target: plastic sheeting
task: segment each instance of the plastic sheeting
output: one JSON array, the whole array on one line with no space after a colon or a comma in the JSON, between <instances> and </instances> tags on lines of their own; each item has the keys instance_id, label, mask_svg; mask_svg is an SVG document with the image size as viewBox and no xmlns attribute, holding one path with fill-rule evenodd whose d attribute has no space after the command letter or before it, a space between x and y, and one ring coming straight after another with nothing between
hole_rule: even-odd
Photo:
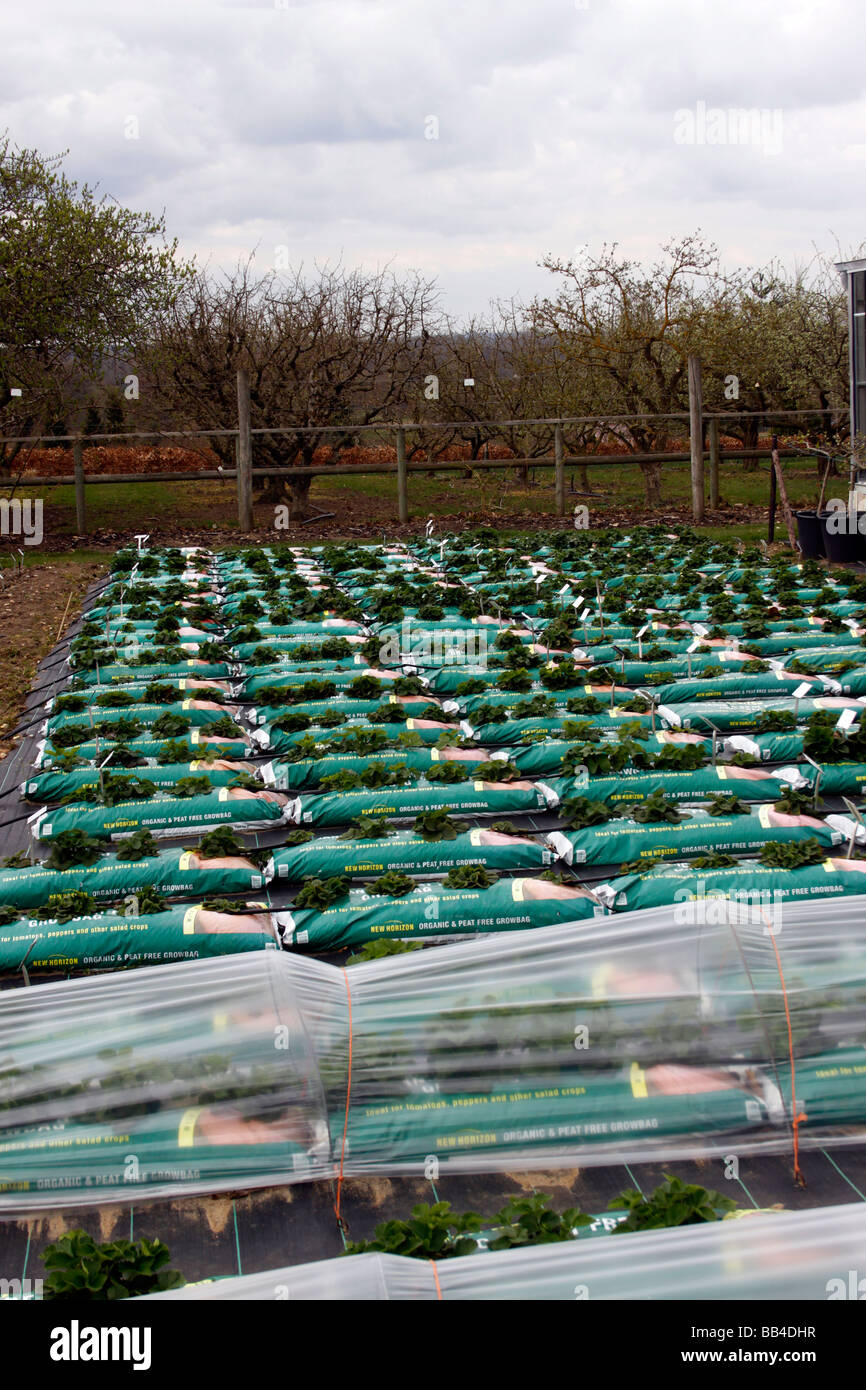
<instances>
[{"instance_id":1,"label":"plastic sheeting","mask_svg":"<svg viewBox=\"0 0 866 1390\"><path fill-rule=\"evenodd\" d=\"M432 1157L446 1171L514 1170L706 1156L793 1151L795 1115L800 1146L860 1144L866 1136L866 951L862 927L866 897L786 904L774 931L735 903L706 915L694 904L517 933L344 969L270 952L52 984L0 996L0 1211L273 1184L344 1175L423 1173Z\"/></svg>"},{"instance_id":2,"label":"plastic sheeting","mask_svg":"<svg viewBox=\"0 0 866 1390\"><path fill-rule=\"evenodd\" d=\"M807 1211L756 1214L715 1223L479 1254L436 1262L378 1254L344 1257L188 1286L148 1297L148 1301L323 1300L380 1301L394 1300L577 1301L633 1300L638 1301L681 1300L820 1301L862 1297L857 1282L851 1291L851 1272L861 1268L866 1234L866 1206L861 1202ZM723 1344L714 1340L705 1344L718 1350Z\"/></svg>"}]
</instances>

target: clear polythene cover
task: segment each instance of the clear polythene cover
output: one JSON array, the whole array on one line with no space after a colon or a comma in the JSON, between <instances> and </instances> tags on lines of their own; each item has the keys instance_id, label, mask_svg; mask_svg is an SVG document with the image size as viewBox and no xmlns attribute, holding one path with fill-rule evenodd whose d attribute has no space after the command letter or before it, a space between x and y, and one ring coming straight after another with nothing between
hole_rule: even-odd
<instances>
[{"instance_id":1,"label":"clear polythene cover","mask_svg":"<svg viewBox=\"0 0 866 1390\"><path fill-rule=\"evenodd\" d=\"M762 1212L712 1223L477 1254L435 1262L381 1254L344 1257L197 1284L147 1297L151 1300L341 1300L364 1301L403 1300L565 1301L586 1300L750 1300L820 1301L862 1297L855 1271L862 1267L862 1252L866 1238L866 1205L860 1202L795 1212Z\"/></svg>"},{"instance_id":2,"label":"clear polythene cover","mask_svg":"<svg viewBox=\"0 0 866 1390\"><path fill-rule=\"evenodd\" d=\"M866 947L861 927L866 897L785 903L773 930L737 903L708 915L665 908L499 936L342 969L269 951L5 992L0 998L0 1209L13 1209L278 1183L344 1175L422 1173L432 1160L447 1171L493 1171L665 1159L793 1149L795 1115L800 1146L862 1143L866 1133Z\"/></svg>"}]
</instances>

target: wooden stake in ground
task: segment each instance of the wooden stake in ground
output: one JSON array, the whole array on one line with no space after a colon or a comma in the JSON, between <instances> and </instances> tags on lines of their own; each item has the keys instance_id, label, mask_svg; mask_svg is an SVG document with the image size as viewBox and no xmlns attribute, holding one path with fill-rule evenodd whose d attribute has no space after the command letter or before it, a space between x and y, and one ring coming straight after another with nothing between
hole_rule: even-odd
<instances>
[{"instance_id":1,"label":"wooden stake in ground","mask_svg":"<svg viewBox=\"0 0 866 1390\"><path fill-rule=\"evenodd\" d=\"M772 466L776 479L790 544L793 550L798 550L796 539L792 512L788 499L779 456L778 439L774 434L771 442L772 456Z\"/></svg>"},{"instance_id":2,"label":"wooden stake in ground","mask_svg":"<svg viewBox=\"0 0 866 1390\"><path fill-rule=\"evenodd\" d=\"M693 521L697 524L703 521L705 509L704 445L703 432L701 359L695 354L689 354L687 364L688 376L690 429L691 484Z\"/></svg>"},{"instance_id":3,"label":"wooden stake in ground","mask_svg":"<svg viewBox=\"0 0 866 1390\"><path fill-rule=\"evenodd\" d=\"M244 369L237 369L238 422L237 477L237 488L239 523L240 531L248 534L253 528L252 485L252 452L249 375Z\"/></svg>"},{"instance_id":4,"label":"wooden stake in ground","mask_svg":"<svg viewBox=\"0 0 866 1390\"><path fill-rule=\"evenodd\" d=\"M57 634L56 641L59 641L61 635L64 628L71 601L75 591L73 588L70 592Z\"/></svg>"}]
</instances>

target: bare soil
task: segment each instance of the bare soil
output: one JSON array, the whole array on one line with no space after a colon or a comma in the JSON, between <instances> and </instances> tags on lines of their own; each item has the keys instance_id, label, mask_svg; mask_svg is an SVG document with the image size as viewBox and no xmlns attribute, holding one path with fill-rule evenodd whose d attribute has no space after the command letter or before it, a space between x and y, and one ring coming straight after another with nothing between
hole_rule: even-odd
<instances>
[{"instance_id":1,"label":"bare soil","mask_svg":"<svg viewBox=\"0 0 866 1390\"><path fill-rule=\"evenodd\" d=\"M0 757L5 756L18 740L9 737L18 720L28 692L35 683L35 674L39 664L60 638L64 630L79 614L84 593L103 567L94 563L74 564L51 562L24 567L23 572L13 577L12 569L4 567L0 574Z\"/></svg>"}]
</instances>

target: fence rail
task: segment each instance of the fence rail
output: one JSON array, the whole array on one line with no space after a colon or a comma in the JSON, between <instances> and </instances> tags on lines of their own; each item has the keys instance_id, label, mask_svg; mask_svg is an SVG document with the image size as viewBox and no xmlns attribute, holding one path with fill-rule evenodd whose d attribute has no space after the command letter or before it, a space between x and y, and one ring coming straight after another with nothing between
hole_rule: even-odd
<instances>
[{"instance_id":1,"label":"fence rail","mask_svg":"<svg viewBox=\"0 0 866 1390\"><path fill-rule=\"evenodd\" d=\"M399 520L409 520L409 476L420 473L554 469L556 514L562 517L566 511L565 468L690 464L693 519L703 520L706 493L705 462L709 463L710 508L719 506L719 466L727 460L772 459L771 447L720 447L725 422L752 420L758 425L773 420L832 416L838 423L848 416L847 408L708 412L702 409L700 360L689 358L690 411L489 421L483 420L382 422L321 426L288 425L251 428L249 382L245 372L238 372L238 426L231 428L184 430L146 430L109 434L46 436L11 436L0 439L0 444L72 444L73 470L72 475L33 475L22 472L8 480L10 498L19 487L75 486L77 533L86 536L86 487L147 482L171 483L234 482L237 491L240 531L253 530L252 487L254 478L310 479L321 476L395 476ZM156 471L145 473L96 473L84 471L84 446L106 441L118 446L135 439L154 442L235 438L237 466L181 471ZM394 463L253 466L255 438L270 435L331 437L363 434L392 435L395 452ZM444 430L494 431L501 436L507 429L537 427L553 427L552 453L524 457L414 460L406 453L408 435ZM689 450L606 454L565 454L562 433L568 426L594 424L601 428L647 420L688 422Z\"/></svg>"}]
</instances>

